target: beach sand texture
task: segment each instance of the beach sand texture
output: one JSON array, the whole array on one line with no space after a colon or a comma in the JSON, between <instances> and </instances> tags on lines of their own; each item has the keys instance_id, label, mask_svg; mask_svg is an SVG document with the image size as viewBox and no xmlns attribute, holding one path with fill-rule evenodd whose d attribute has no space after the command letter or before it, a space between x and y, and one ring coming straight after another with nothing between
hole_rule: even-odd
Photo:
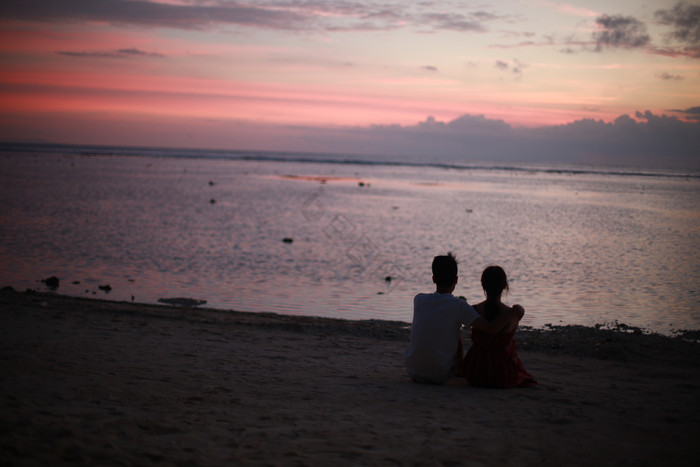
<instances>
[{"instance_id":1,"label":"beach sand texture","mask_svg":"<svg viewBox=\"0 0 700 467\"><path fill-rule=\"evenodd\" d=\"M541 384L537 388L506 390L476 389L457 379L445 386L413 384L405 373L402 354L408 343L408 330L403 323L375 321L360 322L110 302L36 293L18 293L6 289L0 292L0 465L602 465L697 465L700 461L700 381L698 344L667 337L605 332L588 328L566 328L545 332L523 332L518 337L522 362Z\"/></svg>"}]
</instances>

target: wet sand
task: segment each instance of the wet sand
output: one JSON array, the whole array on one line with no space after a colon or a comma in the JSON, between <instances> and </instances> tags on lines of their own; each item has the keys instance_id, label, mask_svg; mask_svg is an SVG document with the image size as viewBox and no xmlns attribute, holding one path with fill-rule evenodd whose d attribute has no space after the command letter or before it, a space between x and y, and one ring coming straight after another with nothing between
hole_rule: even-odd
<instances>
[{"instance_id":1,"label":"wet sand","mask_svg":"<svg viewBox=\"0 0 700 467\"><path fill-rule=\"evenodd\" d=\"M122 303L2 290L0 296L0 465L440 465L697 465L700 460L700 344L677 338L573 326L542 330L522 330L517 337L521 359L540 384L535 388L506 390L474 389L458 378L443 386L414 384L405 374L402 355L410 335L406 323L379 321L351 321Z\"/></svg>"}]
</instances>

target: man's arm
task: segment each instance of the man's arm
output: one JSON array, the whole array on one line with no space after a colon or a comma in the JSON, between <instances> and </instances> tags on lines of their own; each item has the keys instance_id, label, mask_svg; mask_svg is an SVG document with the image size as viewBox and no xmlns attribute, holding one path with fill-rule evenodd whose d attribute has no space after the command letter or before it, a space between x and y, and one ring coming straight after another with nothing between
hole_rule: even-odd
<instances>
[{"instance_id":1,"label":"man's arm","mask_svg":"<svg viewBox=\"0 0 700 467\"><path fill-rule=\"evenodd\" d=\"M524 316L524 308L520 305L515 305L512 307L513 313L501 313L498 318L492 321L488 321L481 317L476 318L471 324L473 328L490 334L494 334L500 332L507 326L512 325L517 326L518 321Z\"/></svg>"},{"instance_id":2,"label":"man's arm","mask_svg":"<svg viewBox=\"0 0 700 467\"><path fill-rule=\"evenodd\" d=\"M508 324L508 318L502 316L493 321L488 321L481 317L476 318L471 324L471 327L490 334L494 334L499 332Z\"/></svg>"},{"instance_id":3,"label":"man's arm","mask_svg":"<svg viewBox=\"0 0 700 467\"><path fill-rule=\"evenodd\" d=\"M512 312L515 316L515 319L512 319L508 326L506 330L508 332L515 331L517 328L520 320L523 318L525 310L521 305L515 304L512 308Z\"/></svg>"},{"instance_id":4,"label":"man's arm","mask_svg":"<svg viewBox=\"0 0 700 467\"><path fill-rule=\"evenodd\" d=\"M525 311L523 307L521 305L517 304L515 304L514 306L513 304L512 310L515 311L518 317L518 321L522 319L524 315Z\"/></svg>"}]
</instances>

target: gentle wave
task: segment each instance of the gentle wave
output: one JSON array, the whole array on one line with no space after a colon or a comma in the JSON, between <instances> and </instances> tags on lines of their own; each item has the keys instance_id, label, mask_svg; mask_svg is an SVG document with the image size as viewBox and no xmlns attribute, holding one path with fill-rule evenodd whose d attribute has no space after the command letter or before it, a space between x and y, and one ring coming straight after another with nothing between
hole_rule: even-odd
<instances>
[{"instance_id":1,"label":"gentle wave","mask_svg":"<svg viewBox=\"0 0 700 467\"><path fill-rule=\"evenodd\" d=\"M458 161L437 161L417 160L413 161L401 160L398 156L393 159L387 156L373 156L321 153L237 150L138 147L116 146L96 146L32 143L0 143L0 152L66 153L87 156L122 156L168 158L181 158L258 161L265 162L322 163L327 164L437 168L456 170L508 172L516 173L578 175L601 175L647 177L700 179L700 171L690 169L686 171L653 169L570 166L558 166L554 163L543 166L531 164L515 165L499 165L480 163L465 163Z\"/></svg>"}]
</instances>

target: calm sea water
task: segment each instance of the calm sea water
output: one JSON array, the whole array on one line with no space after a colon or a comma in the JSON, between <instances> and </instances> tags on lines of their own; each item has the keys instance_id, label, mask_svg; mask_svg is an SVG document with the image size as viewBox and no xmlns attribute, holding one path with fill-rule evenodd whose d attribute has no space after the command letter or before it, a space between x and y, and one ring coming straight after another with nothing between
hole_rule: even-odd
<instances>
[{"instance_id":1,"label":"calm sea water","mask_svg":"<svg viewBox=\"0 0 700 467\"><path fill-rule=\"evenodd\" d=\"M55 275L60 278L59 294L153 303L160 298L184 297L207 300L207 307L363 319L372 318L410 321L414 293L433 290L429 263L435 255L453 251L460 261L460 277L456 292L474 302L482 299L479 274L486 265L500 264L509 275L512 290L506 301L526 306L525 325L610 323L617 321L665 333L672 329L700 329L700 174L559 167L515 167L459 166L448 161L372 162L343 156L102 148L5 146L0 154L0 287L46 289L39 280Z\"/></svg>"}]
</instances>

